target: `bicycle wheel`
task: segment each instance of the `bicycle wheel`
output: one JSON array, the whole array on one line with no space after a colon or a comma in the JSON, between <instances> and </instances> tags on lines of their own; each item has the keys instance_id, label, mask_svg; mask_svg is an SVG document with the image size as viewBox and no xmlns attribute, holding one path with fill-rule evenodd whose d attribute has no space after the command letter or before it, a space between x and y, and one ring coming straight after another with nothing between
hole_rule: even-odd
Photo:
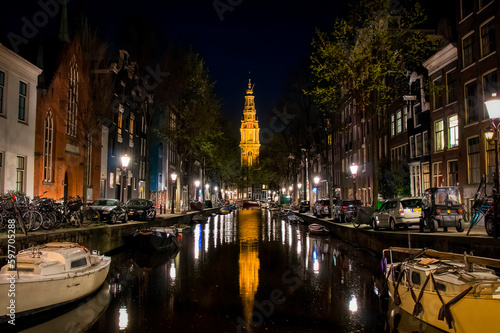
<instances>
[{"instance_id":1,"label":"bicycle wheel","mask_svg":"<svg viewBox=\"0 0 500 333\"><path fill-rule=\"evenodd\" d=\"M353 217L352 222L352 223L355 228L359 228L361 224L359 221L358 217L357 216L357 215Z\"/></svg>"},{"instance_id":2,"label":"bicycle wheel","mask_svg":"<svg viewBox=\"0 0 500 333\"><path fill-rule=\"evenodd\" d=\"M27 231L36 230L42 225L43 219L41 213L38 212L33 210L27 210L22 216L22 220L24 221L24 225Z\"/></svg>"},{"instance_id":3,"label":"bicycle wheel","mask_svg":"<svg viewBox=\"0 0 500 333\"><path fill-rule=\"evenodd\" d=\"M95 223L99 221L99 213L95 210L92 208L88 208L84 210L81 215L81 225L82 227L86 227L93 223Z\"/></svg>"}]
</instances>

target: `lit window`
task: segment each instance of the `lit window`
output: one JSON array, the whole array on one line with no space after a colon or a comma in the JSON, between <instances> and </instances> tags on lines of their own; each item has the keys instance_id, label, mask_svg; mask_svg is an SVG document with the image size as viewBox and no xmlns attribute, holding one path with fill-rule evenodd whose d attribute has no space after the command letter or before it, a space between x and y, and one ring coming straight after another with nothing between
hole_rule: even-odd
<instances>
[{"instance_id":1,"label":"lit window","mask_svg":"<svg viewBox=\"0 0 500 333\"><path fill-rule=\"evenodd\" d=\"M402 112L400 111L397 112L396 123L396 133L398 134L402 132Z\"/></svg>"},{"instance_id":2,"label":"lit window","mask_svg":"<svg viewBox=\"0 0 500 333\"><path fill-rule=\"evenodd\" d=\"M73 56L69 66L68 87L68 91L67 129L67 134L71 136L76 136L77 130L77 123L78 101L78 69L75 56Z\"/></svg>"},{"instance_id":3,"label":"lit window","mask_svg":"<svg viewBox=\"0 0 500 333\"><path fill-rule=\"evenodd\" d=\"M422 175L423 189L425 190L429 188L430 188L430 168L429 163L425 163L427 164L422 164Z\"/></svg>"},{"instance_id":4,"label":"lit window","mask_svg":"<svg viewBox=\"0 0 500 333\"><path fill-rule=\"evenodd\" d=\"M407 126L408 110L406 106L405 106L403 109L403 130L405 131L407 130Z\"/></svg>"},{"instance_id":5,"label":"lit window","mask_svg":"<svg viewBox=\"0 0 500 333\"><path fill-rule=\"evenodd\" d=\"M43 180L46 182L52 182L53 158L53 119L51 110L49 110L46 115L45 123L44 140L43 163Z\"/></svg>"},{"instance_id":6,"label":"lit window","mask_svg":"<svg viewBox=\"0 0 500 333\"><path fill-rule=\"evenodd\" d=\"M457 147L459 144L459 134L458 119L458 115L455 115L448 118L448 122L449 134L448 132L449 146L450 148Z\"/></svg>"},{"instance_id":7,"label":"lit window","mask_svg":"<svg viewBox=\"0 0 500 333\"><path fill-rule=\"evenodd\" d=\"M16 180L16 191L20 192L25 193L25 174L26 168L25 170L26 165L25 161L26 157L18 156L17 157Z\"/></svg>"},{"instance_id":8,"label":"lit window","mask_svg":"<svg viewBox=\"0 0 500 333\"><path fill-rule=\"evenodd\" d=\"M435 152L444 150L444 131L443 120L441 120L436 122L435 123Z\"/></svg>"},{"instance_id":9,"label":"lit window","mask_svg":"<svg viewBox=\"0 0 500 333\"><path fill-rule=\"evenodd\" d=\"M391 116L391 136L394 136L395 134L395 118L393 113Z\"/></svg>"}]
</instances>

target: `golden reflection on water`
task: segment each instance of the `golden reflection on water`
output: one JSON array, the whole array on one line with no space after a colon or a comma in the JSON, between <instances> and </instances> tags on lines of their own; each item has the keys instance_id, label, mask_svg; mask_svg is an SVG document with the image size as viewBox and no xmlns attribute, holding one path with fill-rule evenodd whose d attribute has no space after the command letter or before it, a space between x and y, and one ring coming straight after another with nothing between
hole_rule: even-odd
<instances>
[{"instance_id":1,"label":"golden reflection on water","mask_svg":"<svg viewBox=\"0 0 500 333\"><path fill-rule=\"evenodd\" d=\"M242 299L244 320L250 324L253 309L255 296L259 283L259 271L260 267L259 252L259 235L261 220L261 214L260 210L239 210L239 222L238 229L240 249L239 258L239 281L240 295Z\"/></svg>"}]
</instances>

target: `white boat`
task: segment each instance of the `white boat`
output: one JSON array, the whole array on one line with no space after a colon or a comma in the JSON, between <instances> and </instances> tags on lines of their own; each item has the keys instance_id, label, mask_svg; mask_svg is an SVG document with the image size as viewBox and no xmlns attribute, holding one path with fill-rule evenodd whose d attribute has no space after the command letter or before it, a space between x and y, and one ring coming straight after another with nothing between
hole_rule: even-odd
<instances>
[{"instance_id":1,"label":"white boat","mask_svg":"<svg viewBox=\"0 0 500 333\"><path fill-rule=\"evenodd\" d=\"M457 254L426 249L413 249L392 247L384 251L384 258L390 257L386 272L389 295L396 305L408 313L425 322L446 332L498 332L498 315L500 311L500 279L493 270L484 266L500 267L500 260L488 258ZM410 256L404 262L392 262L393 257L402 253Z\"/></svg>"},{"instance_id":2,"label":"white boat","mask_svg":"<svg viewBox=\"0 0 500 333\"><path fill-rule=\"evenodd\" d=\"M84 247L74 243L47 243L47 244L20 251L16 257L16 263L15 267L9 267L10 263L2 267L0 271L0 321L8 321L21 316L43 311L77 300L96 291L104 283L109 271L111 258L100 254L95 251L91 253Z\"/></svg>"}]
</instances>

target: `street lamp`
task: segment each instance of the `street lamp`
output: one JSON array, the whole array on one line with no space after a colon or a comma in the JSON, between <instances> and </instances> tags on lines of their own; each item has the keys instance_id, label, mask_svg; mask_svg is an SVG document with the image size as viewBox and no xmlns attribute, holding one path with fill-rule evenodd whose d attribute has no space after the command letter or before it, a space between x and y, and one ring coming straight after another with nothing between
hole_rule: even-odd
<instances>
[{"instance_id":1,"label":"street lamp","mask_svg":"<svg viewBox=\"0 0 500 333\"><path fill-rule=\"evenodd\" d=\"M195 198L197 202L198 199L198 188L200 184L200 181L196 180L198 181L195 181Z\"/></svg>"},{"instance_id":2,"label":"street lamp","mask_svg":"<svg viewBox=\"0 0 500 333\"><path fill-rule=\"evenodd\" d=\"M499 182L499 166L498 145L498 141L499 137L498 132L499 128L500 108L500 99L497 98L496 93L492 93L492 98L485 102L488 114L491 120L493 128L492 130L486 132L485 135L488 140L495 140L495 163L494 186L493 194L494 214L494 222L493 233L496 238L500 229L498 225L498 204Z\"/></svg>"},{"instance_id":3,"label":"street lamp","mask_svg":"<svg viewBox=\"0 0 500 333\"><path fill-rule=\"evenodd\" d=\"M302 185L303 184L299 183L297 185L299 193L298 200L301 200L301 189Z\"/></svg>"},{"instance_id":4,"label":"street lamp","mask_svg":"<svg viewBox=\"0 0 500 333\"><path fill-rule=\"evenodd\" d=\"M350 170L353 177L354 193L354 198L355 206L357 201L356 198L356 178L358 167L359 166L354 163L350 166Z\"/></svg>"},{"instance_id":5,"label":"street lamp","mask_svg":"<svg viewBox=\"0 0 500 333\"><path fill-rule=\"evenodd\" d=\"M206 201L209 197L209 189L210 185L209 184L205 184L205 199Z\"/></svg>"},{"instance_id":6,"label":"street lamp","mask_svg":"<svg viewBox=\"0 0 500 333\"><path fill-rule=\"evenodd\" d=\"M171 213L174 214L175 212L175 190L176 190L175 186L177 177L177 175L175 172L171 174L172 184L172 196Z\"/></svg>"},{"instance_id":7,"label":"street lamp","mask_svg":"<svg viewBox=\"0 0 500 333\"><path fill-rule=\"evenodd\" d=\"M126 154L121 157L121 161L123 173L122 180L123 180L122 200L120 201L124 202L125 200L125 191L126 183L127 179L126 178L127 168L129 164L130 160L130 157Z\"/></svg>"}]
</instances>

